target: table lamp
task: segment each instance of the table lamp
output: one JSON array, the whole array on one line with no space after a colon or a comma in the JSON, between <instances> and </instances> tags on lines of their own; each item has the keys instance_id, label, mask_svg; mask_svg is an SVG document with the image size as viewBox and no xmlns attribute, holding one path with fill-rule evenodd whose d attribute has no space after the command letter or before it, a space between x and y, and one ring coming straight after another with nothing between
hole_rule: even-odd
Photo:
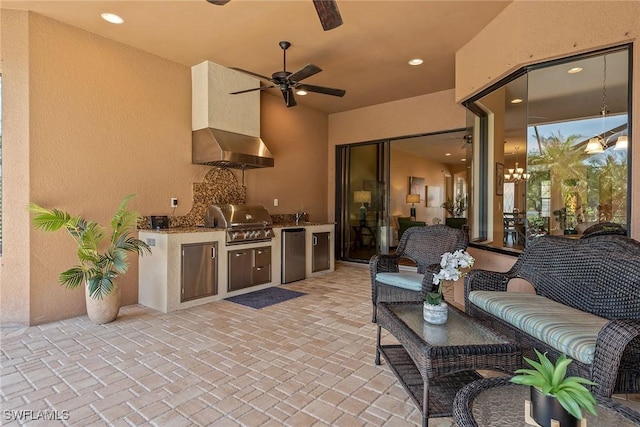
<instances>
[{"instance_id":1,"label":"table lamp","mask_svg":"<svg viewBox=\"0 0 640 427\"><path fill-rule=\"evenodd\" d=\"M420 201L420 195L418 194L407 194L406 197L406 204L411 203L410 214L411 218L415 220L416 218L416 214L415 203L419 203Z\"/></svg>"},{"instance_id":2,"label":"table lamp","mask_svg":"<svg viewBox=\"0 0 640 427\"><path fill-rule=\"evenodd\" d=\"M363 190L361 191L354 191L354 202L361 203L360 212L359 218L362 225L366 222L367 210L364 203L371 203L371 192Z\"/></svg>"}]
</instances>

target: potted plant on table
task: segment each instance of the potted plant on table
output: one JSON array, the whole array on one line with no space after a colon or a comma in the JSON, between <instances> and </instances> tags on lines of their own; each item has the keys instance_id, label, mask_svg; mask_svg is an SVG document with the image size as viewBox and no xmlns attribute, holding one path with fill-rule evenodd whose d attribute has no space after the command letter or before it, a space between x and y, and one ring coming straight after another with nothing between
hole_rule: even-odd
<instances>
[{"instance_id":1,"label":"potted plant on table","mask_svg":"<svg viewBox=\"0 0 640 427\"><path fill-rule=\"evenodd\" d=\"M441 207L445 209L452 217L457 218L463 214L467 207L467 201L466 196L462 195L463 194L458 194L453 202L449 197L447 201L441 204Z\"/></svg>"},{"instance_id":2,"label":"potted plant on table","mask_svg":"<svg viewBox=\"0 0 640 427\"><path fill-rule=\"evenodd\" d=\"M135 252L140 255L151 252L149 246L144 242L129 235L137 225L140 215L128 209L127 204L134 195L128 195L123 199L110 223L112 231L108 235L106 228L99 224L79 216L72 216L68 213L57 209L48 209L31 202L28 209L34 214L33 223L36 229L51 232L64 228L77 243L77 255L79 264L59 274L59 283L72 290L84 282L86 292L87 314L92 321L99 324L107 323L116 319L120 306L120 288L117 279L120 274L126 273L129 267L128 252Z\"/></svg>"},{"instance_id":3,"label":"potted plant on table","mask_svg":"<svg viewBox=\"0 0 640 427\"><path fill-rule=\"evenodd\" d=\"M541 427L551 427L551 420L559 421L561 427L571 427L578 426L582 416L582 408L596 416L595 406L597 402L585 385L595 385L595 383L582 377L566 377L567 366L573 361L563 354L559 357L554 365L546 356L535 349L539 363L525 357L525 361L535 369L520 369L515 371L516 375L510 381L517 384L527 385L531 386L531 416Z\"/></svg>"},{"instance_id":4,"label":"potted plant on table","mask_svg":"<svg viewBox=\"0 0 640 427\"><path fill-rule=\"evenodd\" d=\"M441 256L440 271L433 275L433 283L436 287L435 291L426 294L423 310L423 317L425 321L434 324L442 324L446 322L447 318L448 308L446 303L442 301L443 297L442 292L443 283L448 280L455 281L466 275L460 270L464 268L471 268L475 260L469 253L464 250L460 249L454 252L446 252Z\"/></svg>"}]
</instances>

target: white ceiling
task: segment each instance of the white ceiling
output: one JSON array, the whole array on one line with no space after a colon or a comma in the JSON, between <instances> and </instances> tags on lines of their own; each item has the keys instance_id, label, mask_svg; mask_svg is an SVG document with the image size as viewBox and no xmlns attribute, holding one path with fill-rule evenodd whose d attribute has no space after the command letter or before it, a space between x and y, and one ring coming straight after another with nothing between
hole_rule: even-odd
<instances>
[{"instance_id":1,"label":"white ceiling","mask_svg":"<svg viewBox=\"0 0 640 427\"><path fill-rule=\"evenodd\" d=\"M283 39L293 43L287 53L287 71L294 71L310 62L325 70L305 80L309 84L345 89L347 94L342 98L312 93L304 97L297 96L298 103L326 113L334 113L454 88L454 54L508 5L511 1L447 1L425 0L402 1L337 0L344 24L336 29L323 31L311 0L231 0L226 6L215 6L203 0L120 0L24 1L2 0L2 9L27 9L53 19L188 66L208 60L230 67L238 67L268 76L282 69L282 51L277 43ZM119 26L107 23L100 18L102 12L116 13L125 19L125 24ZM424 58L424 64L416 67L409 66L406 61L415 57ZM269 89L270 93L280 96L277 89Z\"/></svg>"}]
</instances>

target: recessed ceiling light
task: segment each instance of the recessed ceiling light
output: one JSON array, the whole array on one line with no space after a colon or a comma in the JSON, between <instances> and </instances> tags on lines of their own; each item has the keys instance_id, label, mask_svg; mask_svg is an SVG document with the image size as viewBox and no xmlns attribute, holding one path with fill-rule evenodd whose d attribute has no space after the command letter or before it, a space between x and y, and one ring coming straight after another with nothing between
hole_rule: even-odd
<instances>
[{"instance_id":1,"label":"recessed ceiling light","mask_svg":"<svg viewBox=\"0 0 640 427\"><path fill-rule=\"evenodd\" d=\"M515 98L511 100L511 103L514 104L522 103L523 101L523 100L519 98Z\"/></svg>"},{"instance_id":2,"label":"recessed ceiling light","mask_svg":"<svg viewBox=\"0 0 640 427\"><path fill-rule=\"evenodd\" d=\"M102 13L101 16L105 21L115 24L121 24L125 21L124 20L123 18L115 14L111 13Z\"/></svg>"},{"instance_id":3,"label":"recessed ceiling light","mask_svg":"<svg viewBox=\"0 0 640 427\"><path fill-rule=\"evenodd\" d=\"M567 71L567 73L572 74L578 73L582 71L584 69L580 67L573 67Z\"/></svg>"},{"instance_id":4,"label":"recessed ceiling light","mask_svg":"<svg viewBox=\"0 0 640 427\"><path fill-rule=\"evenodd\" d=\"M466 158L462 158L461 160L462 162L466 162Z\"/></svg>"},{"instance_id":5,"label":"recessed ceiling light","mask_svg":"<svg viewBox=\"0 0 640 427\"><path fill-rule=\"evenodd\" d=\"M414 58L408 61L409 65L415 66L423 64L424 61L422 59L418 58Z\"/></svg>"},{"instance_id":6,"label":"recessed ceiling light","mask_svg":"<svg viewBox=\"0 0 640 427\"><path fill-rule=\"evenodd\" d=\"M451 153L445 153L445 156L451 156Z\"/></svg>"},{"instance_id":7,"label":"recessed ceiling light","mask_svg":"<svg viewBox=\"0 0 640 427\"><path fill-rule=\"evenodd\" d=\"M308 92L304 90L301 89L296 91L296 94L302 96L307 95Z\"/></svg>"}]
</instances>

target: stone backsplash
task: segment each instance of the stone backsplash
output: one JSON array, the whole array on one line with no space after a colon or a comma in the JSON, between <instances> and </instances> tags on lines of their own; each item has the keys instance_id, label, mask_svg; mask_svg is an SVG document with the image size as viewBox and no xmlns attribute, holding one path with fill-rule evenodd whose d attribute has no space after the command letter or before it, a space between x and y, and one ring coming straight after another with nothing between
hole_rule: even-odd
<instances>
[{"instance_id":1,"label":"stone backsplash","mask_svg":"<svg viewBox=\"0 0 640 427\"><path fill-rule=\"evenodd\" d=\"M193 184L193 202L191 211L183 216L169 216L169 228L185 228L194 227L204 224L204 218L207 207L212 204L244 204L246 197L246 189L239 183L231 170L217 167L213 167L205 176L203 182ZM151 216L143 216L139 224L140 229L151 229Z\"/></svg>"},{"instance_id":2,"label":"stone backsplash","mask_svg":"<svg viewBox=\"0 0 640 427\"><path fill-rule=\"evenodd\" d=\"M212 204L244 204L246 199L246 189L239 183L231 170L217 167L213 167L205 176L203 182L193 184L193 202L191 211L183 216L168 216L169 222L169 228L188 228L204 225L204 218L207 207ZM294 223L294 214L276 214L271 216L272 220L274 224L289 224ZM138 225L138 229L151 229L151 216L143 216ZM308 221L308 216L306 213L300 221Z\"/></svg>"}]
</instances>

